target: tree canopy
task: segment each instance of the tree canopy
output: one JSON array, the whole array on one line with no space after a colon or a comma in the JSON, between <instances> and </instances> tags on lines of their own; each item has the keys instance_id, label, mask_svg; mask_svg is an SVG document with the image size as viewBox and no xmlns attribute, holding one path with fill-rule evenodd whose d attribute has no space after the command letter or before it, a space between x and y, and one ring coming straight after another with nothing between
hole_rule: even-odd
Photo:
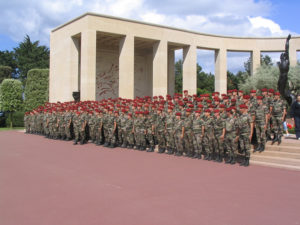
<instances>
[{"instance_id":1,"label":"tree canopy","mask_svg":"<svg viewBox=\"0 0 300 225\"><path fill-rule=\"evenodd\" d=\"M41 46L39 45L39 41L32 42L29 36L27 35L26 35L23 42L19 43L19 46L16 48L14 48L15 54L15 58L18 70L19 76L19 77L24 84L25 79L26 81L28 71L31 69L44 69L49 68L49 49L45 46Z\"/></svg>"}]
</instances>

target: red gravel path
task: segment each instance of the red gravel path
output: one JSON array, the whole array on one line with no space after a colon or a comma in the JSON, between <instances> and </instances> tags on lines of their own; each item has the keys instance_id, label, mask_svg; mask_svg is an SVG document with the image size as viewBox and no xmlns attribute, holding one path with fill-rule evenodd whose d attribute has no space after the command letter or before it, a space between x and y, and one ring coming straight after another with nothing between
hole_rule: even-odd
<instances>
[{"instance_id":1,"label":"red gravel path","mask_svg":"<svg viewBox=\"0 0 300 225\"><path fill-rule=\"evenodd\" d=\"M29 135L16 131L0 132L0 225L132 225L207 225L285 225L300 224L300 172L257 166L253 165L248 168L215 163L206 161L117 148L111 149L96 146L92 144L73 146L71 142L49 140L41 136Z\"/></svg>"}]
</instances>

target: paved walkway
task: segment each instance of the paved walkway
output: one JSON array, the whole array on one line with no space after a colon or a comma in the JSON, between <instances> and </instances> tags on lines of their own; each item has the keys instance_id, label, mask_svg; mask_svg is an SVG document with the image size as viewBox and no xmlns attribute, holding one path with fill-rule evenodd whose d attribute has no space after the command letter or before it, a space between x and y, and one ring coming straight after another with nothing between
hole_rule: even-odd
<instances>
[{"instance_id":1,"label":"paved walkway","mask_svg":"<svg viewBox=\"0 0 300 225\"><path fill-rule=\"evenodd\" d=\"M58 141L50 140L40 136L26 134L16 131L0 132L0 225L193 225L284 225L293 225L300 224L300 172L252 165L248 168L215 163L206 161L117 148L112 150L91 144L74 146L71 142Z\"/></svg>"}]
</instances>

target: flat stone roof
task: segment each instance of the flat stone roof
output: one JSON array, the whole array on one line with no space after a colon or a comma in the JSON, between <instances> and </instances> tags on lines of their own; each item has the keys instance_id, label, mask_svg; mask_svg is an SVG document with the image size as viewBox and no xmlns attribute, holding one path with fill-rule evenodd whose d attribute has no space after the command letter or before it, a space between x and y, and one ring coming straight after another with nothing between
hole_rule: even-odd
<instances>
[{"instance_id":1,"label":"flat stone roof","mask_svg":"<svg viewBox=\"0 0 300 225\"><path fill-rule=\"evenodd\" d=\"M174 30L190 33L207 36L224 38L243 39L279 39L286 38L285 36L279 37L247 37L233 36L219 35L203 33L190 30L184 29L168 26L151 23L135 20L118 17L103 14L99 14L91 12L87 12L53 29L51 32L54 32L86 16L93 16L112 19L119 20L121 20L127 22L135 23L140 24L151 26L164 28ZM292 36L292 38L300 38L300 36Z\"/></svg>"}]
</instances>

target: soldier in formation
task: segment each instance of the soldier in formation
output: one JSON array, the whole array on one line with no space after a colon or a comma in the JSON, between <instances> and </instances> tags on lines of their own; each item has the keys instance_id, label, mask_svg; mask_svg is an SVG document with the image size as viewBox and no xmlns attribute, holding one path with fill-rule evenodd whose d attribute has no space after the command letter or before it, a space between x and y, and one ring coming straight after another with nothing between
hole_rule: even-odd
<instances>
[{"instance_id":1,"label":"soldier in formation","mask_svg":"<svg viewBox=\"0 0 300 225\"><path fill-rule=\"evenodd\" d=\"M172 97L168 94L165 98L161 96L138 98L133 100L120 98L97 101L47 103L25 114L24 119L26 133L30 133L43 135L50 139L73 140L75 145L79 143L84 144L90 140L94 144L112 148L117 147L134 149L142 151L153 152L156 144L160 153L166 153L171 155L182 156L219 162L224 162L230 164L235 164L238 156L242 158L240 166L249 166L251 142L254 132L256 132L257 144L254 151L264 151L268 136L273 136L272 145L276 142L280 145L283 132L282 123L286 113L286 103L280 99L280 94L271 89L263 89L259 91L251 89L250 96L245 94L241 91L229 89L227 95L217 93L188 96L188 91L184 91L184 95L176 94Z\"/></svg>"}]
</instances>

